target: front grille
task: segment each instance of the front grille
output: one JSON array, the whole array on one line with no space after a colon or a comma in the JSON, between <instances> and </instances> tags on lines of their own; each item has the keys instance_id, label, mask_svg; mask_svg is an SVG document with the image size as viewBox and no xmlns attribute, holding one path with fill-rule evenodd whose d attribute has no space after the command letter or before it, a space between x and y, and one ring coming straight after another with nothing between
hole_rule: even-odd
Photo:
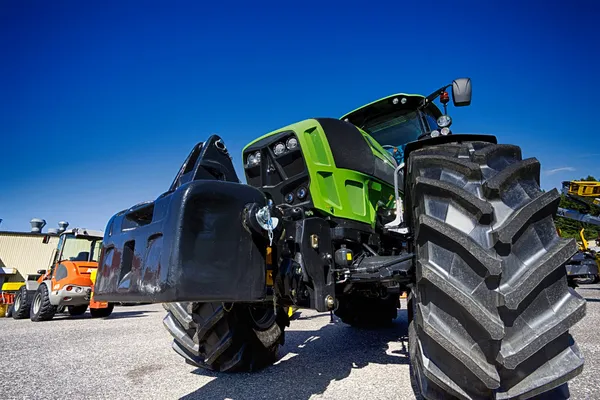
<instances>
[{"instance_id":1,"label":"front grille","mask_svg":"<svg viewBox=\"0 0 600 400\"><path fill-rule=\"evenodd\" d=\"M308 186L308 175L301 149L298 147L291 150L286 150L282 155L275 155L274 148L277 143L285 143L291 137L295 135L292 131L280 133L264 139L248 147L245 152L243 159L245 166L246 180L249 185L262 189L276 204L284 203L284 197L287 193L294 192L299 186ZM255 155L260 152L260 165L249 166L247 160L250 155Z\"/></svg>"}]
</instances>

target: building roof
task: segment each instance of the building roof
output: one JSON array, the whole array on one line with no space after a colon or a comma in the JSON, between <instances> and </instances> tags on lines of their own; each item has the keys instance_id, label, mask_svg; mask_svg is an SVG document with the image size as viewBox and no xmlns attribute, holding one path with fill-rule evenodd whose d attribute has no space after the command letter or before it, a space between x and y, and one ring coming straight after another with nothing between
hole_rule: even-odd
<instances>
[{"instance_id":1,"label":"building roof","mask_svg":"<svg viewBox=\"0 0 600 400\"><path fill-rule=\"evenodd\" d=\"M55 233L42 232L42 233L35 232L31 232L27 231L28 232L14 231L0 231L0 235L8 235L29 236L37 236L41 237L46 236L59 236L59 234Z\"/></svg>"},{"instance_id":2,"label":"building roof","mask_svg":"<svg viewBox=\"0 0 600 400\"><path fill-rule=\"evenodd\" d=\"M72 233L76 235L79 235L95 237L103 237L104 235L103 231L89 229L85 228L70 228L62 233ZM50 236L60 236L60 233L42 232L34 232L6 231L0 231L0 235L26 236L35 236L39 237Z\"/></svg>"}]
</instances>

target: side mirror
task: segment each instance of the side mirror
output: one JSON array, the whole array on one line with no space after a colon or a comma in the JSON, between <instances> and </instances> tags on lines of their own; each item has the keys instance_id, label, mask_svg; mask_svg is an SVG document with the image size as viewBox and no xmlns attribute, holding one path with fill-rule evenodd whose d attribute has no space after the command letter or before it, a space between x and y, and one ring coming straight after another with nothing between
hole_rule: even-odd
<instances>
[{"instance_id":1,"label":"side mirror","mask_svg":"<svg viewBox=\"0 0 600 400\"><path fill-rule=\"evenodd\" d=\"M452 93L453 103L455 107L468 106L471 102L471 95L472 91L470 78L460 78L453 81L452 86Z\"/></svg>"},{"instance_id":2,"label":"side mirror","mask_svg":"<svg viewBox=\"0 0 600 400\"><path fill-rule=\"evenodd\" d=\"M47 271L45 270L37 270L37 274L44 275Z\"/></svg>"}]
</instances>

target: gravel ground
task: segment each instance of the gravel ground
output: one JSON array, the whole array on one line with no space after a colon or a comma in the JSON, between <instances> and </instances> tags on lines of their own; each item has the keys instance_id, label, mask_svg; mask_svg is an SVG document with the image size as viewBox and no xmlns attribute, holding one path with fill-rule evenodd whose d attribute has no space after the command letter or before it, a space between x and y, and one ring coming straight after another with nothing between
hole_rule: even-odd
<instances>
[{"instance_id":1,"label":"gravel ground","mask_svg":"<svg viewBox=\"0 0 600 400\"><path fill-rule=\"evenodd\" d=\"M286 335L286 344L281 350L281 357L277 364L255 374L216 374L197 369L184 363L170 348L171 339L162 325L164 311L160 304L128 307L118 307L108 320L92 320L88 313L78 319L61 316L50 322L34 323L28 320L0 319L0 350L6 375L0 381L0 399L38 398L51 399L76 398L151 399L414 399L414 394L411 386L408 355L401 340L407 335L406 312L402 309L393 327L380 331L357 330L338 322L331 324L329 314L303 311L300 319L293 321ZM600 285L584 285L577 291L588 300L587 316L572 331L586 359L584 373L573 380L570 386L572 399L599 398L600 376L600 341L598 337L600 322Z\"/></svg>"}]
</instances>

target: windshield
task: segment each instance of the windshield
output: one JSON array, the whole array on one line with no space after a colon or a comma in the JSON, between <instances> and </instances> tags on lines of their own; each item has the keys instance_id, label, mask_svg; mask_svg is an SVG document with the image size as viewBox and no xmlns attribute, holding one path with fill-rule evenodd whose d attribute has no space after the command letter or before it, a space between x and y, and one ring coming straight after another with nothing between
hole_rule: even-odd
<instances>
[{"instance_id":1,"label":"windshield","mask_svg":"<svg viewBox=\"0 0 600 400\"><path fill-rule=\"evenodd\" d=\"M401 110L391 115L389 114L379 118L373 119L364 124L362 128L364 130L391 153L398 163L402 163L404 149L406 144L417 140L422 135L435 128L431 128L424 126L424 122L422 121L420 112L408 110Z\"/></svg>"},{"instance_id":2,"label":"windshield","mask_svg":"<svg viewBox=\"0 0 600 400\"><path fill-rule=\"evenodd\" d=\"M59 244L59 250L62 246L62 251L60 257L60 261L66 260L75 261L90 261L97 262L102 244L102 240L98 238L69 234L61 236Z\"/></svg>"}]
</instances>

